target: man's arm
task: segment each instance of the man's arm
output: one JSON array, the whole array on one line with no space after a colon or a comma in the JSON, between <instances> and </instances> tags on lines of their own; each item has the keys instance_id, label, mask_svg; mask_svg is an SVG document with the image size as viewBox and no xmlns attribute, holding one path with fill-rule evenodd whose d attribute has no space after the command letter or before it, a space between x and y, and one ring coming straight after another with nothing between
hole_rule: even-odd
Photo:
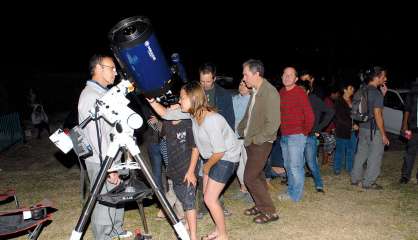
<instances>
[{"instance_id":1,"label":"man's arm","mask_svg":"<svg viewBox=\"0 0 418 240\"><path fill-rule=\"evenodd\" d=\"M249 113L249 108L251 104L252 98L256 96L252 95L247 105L243 119L238 123L237 130L238 134L240 137L244 137L244 131L246 127L248 121Z\"/></svg>"},{"instance_id":2,"label":"man's arm","mask_svg":"<svg viewBox=\"0 0 418 240\"><path fill-rule=\"evenodd\" d=\"M402 122L401 131L404 132L405 130L409 130L408 123L409 117L411 112L413 112L412 103L413 105L413 94L409 93L407 97L405 103L405 110L403 114L403 118Z\"/></svg>"},{"instance_id":3,"label":"man's arm","mask_svg":"<svg viewBox=\"0 0 418 240\"><path fill-rule=\"evenodd\" d=\"M335 110L329 107L319 98L317 98L317 103L316 101L317 107L319 107L320 108L323 115L321 119L321 121L318 125L317 129L313 129L313 132L319 132L327 126L330 122L334 116L335 112Z\"/></svg>"},{"instance_id":4,"label":"man's arm","mask_svg":"<svg viewBox=\"0 0 418 240\"><path fill-rule=\"evenodd\" d=\"M384 145L389 145L389 140L387 137L384 126L383 113L382 108L374 108L374 114L377 127L379 130L382 136L382 141Z\"/></svg>"},{"instance_id":5,"label":"man's arm","mask_svg":"<svg viewBox=\"0 0 418 240\"><path fill-rule=\"evenodd\" d=\"M305 131L304 134L306 136L311 132L314 124L315 118L311 104L307 95L306 94L301 96L301 101L302 105L301 106L303 110L303 114L305 115L304 128Z\"/></svg>"},{"instance_id":6,"label":"man's arm","mask_svg":"<svg viewBox=\"0 0 418 240\"><path fill-rule=\"evenodd\" d=\"M215 91L215 95L219 94L219 95L214 97L218 98L216 103L217 107L219 107L220 114L225 118L228 123L229 126L234 130L235 130L235 118L232 100L232 96L230 92L226 90L219 86L217 86Z\"/></svg>"},{"instance_id":7,"label":"man's arm","mask_svg":"<svg viewBox=\"0 0 418 240\"><path fill-rule=\"evenodd\" d=\"M401 132L403 132L407 130L408 130L408 121L410 113L411 112L405 111L403 114L403 118L402 123Z\"/></svg>"}]
</instances>

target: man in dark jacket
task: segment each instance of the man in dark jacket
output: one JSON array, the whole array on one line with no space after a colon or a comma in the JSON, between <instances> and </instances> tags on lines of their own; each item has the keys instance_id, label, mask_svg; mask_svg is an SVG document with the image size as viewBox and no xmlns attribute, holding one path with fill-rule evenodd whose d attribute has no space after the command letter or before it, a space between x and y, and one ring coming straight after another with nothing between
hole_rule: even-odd
<instances>
[{"instance_id":1,"label":"man in dark jacket","mask_svg":"<svg viewBox=\"0 0 418 240\"><path fill-rule=\"evenodd\" d=\"M414 165L418 146L418 128L417 119L418 115L417 111L418 97L418 82L414 82L411 88L411 91L408 96L406 100L405 111L403 117L402 127L401 132L408 140L406 148L406 153L404 159L401 176L400 183L402 184L406 184L409 182ZM416 178L418 183L418 172L417 170Z\"/></svg>"},{"instance_id":2,"label":"man in dark jacket","mask_svg":"<svg viewBox=\"0 0 418 240\"><path fill-rule=\"evenodd\" d=\"M229 125L234 131L235 128L235 120L232 101L232 94L220 86L215 84L216 78L215 79L216 73L216 68L213 64L209 63L204 63L199 69L200 82L205 91L206 95L207 95L209 104L217 108L218 112L225 118Z\"/></svg>"},{"instance_id":3,"label":"man in dark jacket","mask_svg":"<svg viewBox=\"0 0 418 240\"><path fill-rule=\"evenodd\" d=\"M305 161L309 168L312 174L314 180L315 186L316 191L324 193L323 186L323 182L320 173L320 169L316 160L317 156L317 139L320 135L320 133L329 123L333 117L335 113L335 111L327 106L325 104L320 98L313 93L311 93L312 89L310 85L307 81L298 81L297 85L303 88L307 94L314 114L314 123L313 127L311 131L307 137L304 153Z\"/></svg>"}]
</instances>

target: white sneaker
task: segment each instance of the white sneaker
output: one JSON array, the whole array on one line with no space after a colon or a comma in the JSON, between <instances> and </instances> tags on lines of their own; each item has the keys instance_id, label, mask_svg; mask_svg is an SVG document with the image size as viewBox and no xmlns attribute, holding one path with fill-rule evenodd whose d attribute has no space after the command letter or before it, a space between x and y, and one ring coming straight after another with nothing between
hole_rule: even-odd
<instances>
[{"instance_id":1,"label":"white sneaker","mask_svg":"<svg viewBox=\"0 0 418 240\"><path fill-rule=\"evenodd\" d=\"M125 238L129 238L133 236L133 233L130 231L125 230L123 231L122 232L118 234L119 235L114 237L111 239L116 239L120 238L121 239Z\"/></svg>"},{"instance_id":2,"label":"white sneaker","mask_svg":"<svg viewBox=\"0 0 418 240\"><path fill-rule=\"evenodd\" d=\"M282 193L278 195L278 199L281 201L289 201L291 200L290 196L286 193Z\"/></svg>"}]
</instances>

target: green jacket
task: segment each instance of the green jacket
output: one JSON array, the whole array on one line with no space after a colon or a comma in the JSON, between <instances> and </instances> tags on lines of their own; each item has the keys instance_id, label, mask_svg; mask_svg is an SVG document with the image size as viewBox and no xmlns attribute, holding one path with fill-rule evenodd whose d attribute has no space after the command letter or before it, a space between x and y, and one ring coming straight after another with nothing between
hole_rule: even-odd
<instances>
[{"instance_id":1,"label":"green jacket","mask_svg":"<svg viewBox=\"0 0 418 240\"><path fill-rule=\"evenodd\" d=\"M244 117L238 126L238 132L239 136L244 137L244 145L247 146L251 144L255 144L259 145L266 142L275 140L277 136L277 132L280 125L280 97L278 92L275 87L270 84L265 78L262 83L256 94L257 95L252 94ZM249 115L249 110L252 100L255 97L255 101L250 120L246 136L244 136L244 131L246 127Z\"/></svg>"}]
</instances>

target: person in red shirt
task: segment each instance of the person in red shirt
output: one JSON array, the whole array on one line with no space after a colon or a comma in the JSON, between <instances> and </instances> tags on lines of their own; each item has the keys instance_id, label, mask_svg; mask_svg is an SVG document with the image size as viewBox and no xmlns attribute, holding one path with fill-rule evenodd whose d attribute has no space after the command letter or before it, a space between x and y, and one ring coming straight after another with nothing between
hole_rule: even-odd
<instances>
[{"instance_id":1,"label":"person in red shirt","mask_svg":"<svg viewBox=\"0 0 418 240\"><path fill-rule=\"evenodd\" d=\"M304 151L308 134L310 133L314 124L314 114L310 103L308 97L303 89L295 84L298 79L298 77L296 69L292 67L288 67L283 70L282 81L284 86L280 91L281 101L280 105L281 117L281 144L284 162L288 177L288 188L287 193L283 193L279 195L279 200L288 200L290 199L296 202L301 200L303 193L305 175L304 170L305 161L304 160Z\"/></svg>"}]
</instances>

